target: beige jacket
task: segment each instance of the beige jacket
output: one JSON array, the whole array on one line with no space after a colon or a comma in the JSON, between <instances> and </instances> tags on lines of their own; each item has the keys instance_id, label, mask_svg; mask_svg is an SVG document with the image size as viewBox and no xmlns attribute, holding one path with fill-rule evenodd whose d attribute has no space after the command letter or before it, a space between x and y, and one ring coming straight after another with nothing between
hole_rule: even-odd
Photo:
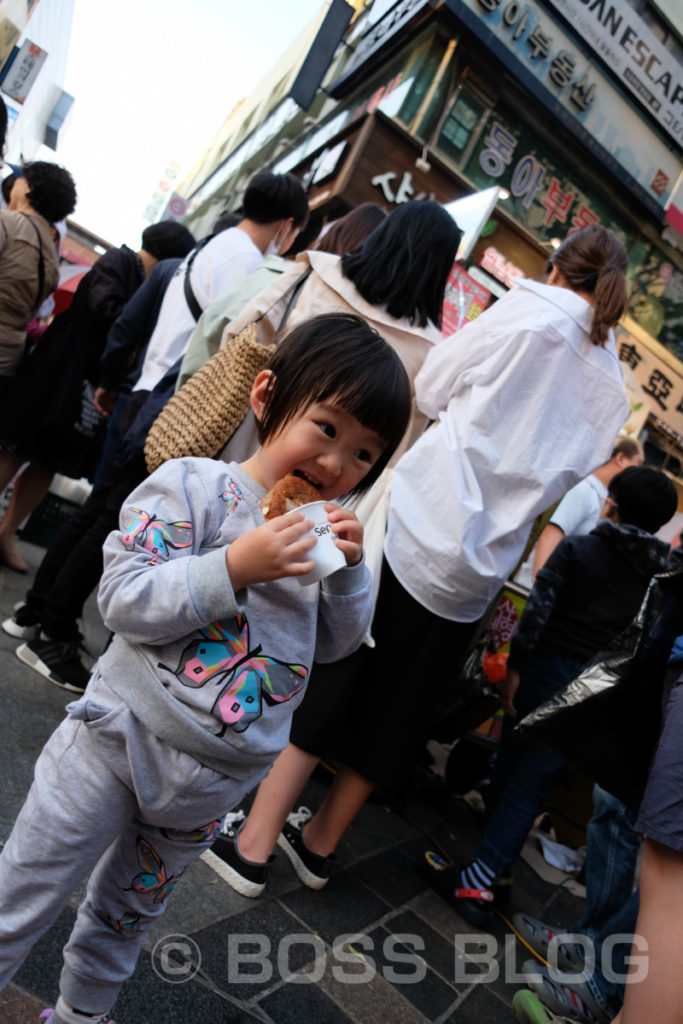
<instances>
[{"instance_id":1,"label":"beige jacket","mask_svg":"<svg viewBox=\"0 0 683 1024\"><path fill-rule=\"evenodd\" d=\"M220 346L258 317L267 313L258 324L259 339L264 344L271 344L284 315L292 286L310 264L313 271L305 283L288 318L287 327L293 327L305 320L323 313L352 313L362 317L369 325L376 329L395 350L402 362L410 381L413 406L410 424L402 443L392 460L392 464L426 427L427 420L415 404L413 382L429 351L443 337L433 324L424 328L411 324L407 318L396 319L381 307L373 306L362 297L352 282L341 274L341 257L323 252L311 251L300 254L290 268L256 296L243 308L239 316L226 326Z\"/></svg>"},{"instance_id":2,"label":"beige jacket","mask_svg":"<svg viewBox=\"0 0 683 1024\"><path fill-rule=\"evenodd\" d=\"M46 220L37 214L28 215L15 211L1 210L0 215L0 377L14 376L24 350L26 327L43 301L57 287L59 267L57 252ZM39 278L38 274L39 256L41 245L46 279L42 291L38 294ZM36 232L34 225L40 236L40 245Z\"/></svg>"}]
</instances>

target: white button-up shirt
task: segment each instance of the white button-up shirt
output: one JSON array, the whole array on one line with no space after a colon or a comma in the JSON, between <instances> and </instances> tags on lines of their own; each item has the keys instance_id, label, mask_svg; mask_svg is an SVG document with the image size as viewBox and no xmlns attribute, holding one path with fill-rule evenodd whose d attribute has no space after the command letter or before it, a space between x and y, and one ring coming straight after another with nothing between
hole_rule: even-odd
<instances>
[{"instance_id":1,"label":"white button-up shirt","mask_svg":"<svg viewBox=\"0 0 683 1024\"><path fill-rule=\"evenodd\" d=\"M518 561L534 518L610 455L614 440L629 411L613 335L602 349L588 339L594 309L572 290L524 280L472 323L434 347L414 382L418 405L435 424L401 457L394 471L385 555L394 573L406 590L425 607L442 618L466 622L478 619Z\"/></svg>"}]
</instances>

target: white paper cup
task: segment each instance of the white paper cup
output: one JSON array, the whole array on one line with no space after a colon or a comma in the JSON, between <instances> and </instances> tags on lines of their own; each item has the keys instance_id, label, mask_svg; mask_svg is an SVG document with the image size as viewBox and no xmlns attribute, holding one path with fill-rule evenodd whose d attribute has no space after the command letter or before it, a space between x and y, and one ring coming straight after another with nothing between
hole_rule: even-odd
<instances>
[{"instance_id":1,"label":"white paper cup","mask_svg":"<svg viewBox=\"0 0 683 1024\"><path fill-rule=\"evenodd\" d=\"M346 565L345 556L335 543L336 537L329 522L325 508L327 502L317 501L302 505L293 511L302 513L307 520L313 521L314 526L305 536L314 536L317 541L316 545L307 553L306 558L315 560L315 567L308 574L295 577L301 585L308 585L318 582Z\"/></svg>"}]
</instances>

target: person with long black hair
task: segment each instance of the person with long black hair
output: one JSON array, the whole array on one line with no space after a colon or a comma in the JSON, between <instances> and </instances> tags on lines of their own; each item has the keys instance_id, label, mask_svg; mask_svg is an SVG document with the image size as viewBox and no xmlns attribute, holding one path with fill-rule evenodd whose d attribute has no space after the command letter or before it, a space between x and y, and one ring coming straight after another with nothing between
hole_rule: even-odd
<instances>
[{"instance_id":1,"label":"person with long black hair","mask_svg":"<svg viewBox=\"0 0 683 1024\"><path fill-rule=\"evenodd\" d=\"M454 262L461 233L454 219L435 200L410 201L396 208L367 237L361 246L340 256L324 251L307 251L298 255L291 269L257 295L225 329L221 345L260 317L257 327L259 340L268 345L273 341L289 300L293 283L310 267L310 271L286 323L292 326L321 313L337 312L356 313L379 331L398 353L412 383L428 352L443 338L439 329L446 282ZM414 407L411 425L402 446L402 450L424 430L427 419Z\"/></svg>"}]
</instances>

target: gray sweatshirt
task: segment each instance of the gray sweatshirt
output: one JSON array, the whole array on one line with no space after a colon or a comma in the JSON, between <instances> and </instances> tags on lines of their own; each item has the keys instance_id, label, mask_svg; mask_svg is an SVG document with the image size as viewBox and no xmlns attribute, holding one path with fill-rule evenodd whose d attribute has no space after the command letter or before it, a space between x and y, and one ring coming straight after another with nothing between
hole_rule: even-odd
<instances>
[{"instance_id":1,"label":"gray sweatshirt","mask_svg":"<svg viewBox=\"0 0 683 1024\"><path fill-rule=\"evenodd\" d=\"M292 714L301 701L313 661L330 662L346 656L361 644L371 619L370 574L363 563L338 570L319 584L303 586L292 577L233 591L225 562L225 549L235 538L265 522L259 506L265 491L234 464L192 457L167 462L131 493L122 510L119 530L111 533L104 545L104 569L98 600L103 619L116 636L97 666L106 682L157 737L195 757L200 763L238 779L262 776L288 740Z\"/></svg>"}]
</instances>

